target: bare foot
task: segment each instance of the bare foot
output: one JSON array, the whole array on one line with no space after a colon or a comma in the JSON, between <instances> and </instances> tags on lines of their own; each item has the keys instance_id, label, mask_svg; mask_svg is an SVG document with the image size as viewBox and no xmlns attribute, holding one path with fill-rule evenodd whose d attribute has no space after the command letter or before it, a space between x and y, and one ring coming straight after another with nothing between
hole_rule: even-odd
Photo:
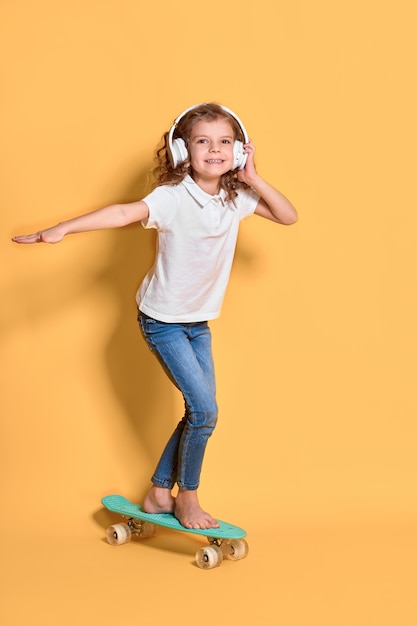
<instances>
[{"instance_id":1,"label":"bare foot","mask_svg":"<svg viewBox=\"0 0 417 626\"><path fill-rule=\"evenodd\" d=\"M184 527L192 529L200 529L219 528L219 523L213 517L204 511L202 509L199 504L197 493L196 491L188 491L180 489L175 500L174 514Z\"/></svg>"},{"instance_id":2,"label":"bare foot","mask_svg":"<svg viewBox=\"0 0 417 626\"><path fill-rule=\"evenodd\" d=\"M170 489L160 487L153 485L144 500L143 509L147 513L174 513L175 499L172 495Z\"/></svg>"}]
</instances>

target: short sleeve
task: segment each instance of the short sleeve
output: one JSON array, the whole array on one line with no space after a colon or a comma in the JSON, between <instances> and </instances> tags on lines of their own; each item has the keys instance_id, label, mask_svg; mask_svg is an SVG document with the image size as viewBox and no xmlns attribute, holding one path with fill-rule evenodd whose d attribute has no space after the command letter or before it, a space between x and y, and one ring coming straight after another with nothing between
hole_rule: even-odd
<instances>
[{"instance_id":1,"label":"short sleeve","mask_svg":"<svg viewBox=\"0 0 417 626\"><path fill-rule=\"evenodd\" d=\"M155 188L153 191L142 199L147 204L149 211L148 217L141 222L142 226L146 229L154 228L160 230L167 226L171 221L176 213L177 205L177 195L175 192L175 187L164 185Z\"/></svg>"},{"instance_id":2,"label":"short sleeve","mask_svg":"<svg viewBox=\"0 0 417 626\"><path fill-rule=\"evenodd\" d=\"M242 220L251 215L255 212L258 203L260 198L259 194L251 188L249 188L238 192L238 196L236 200L236 204L239 212L240 220Z\"/></svg>"}]
</instances>

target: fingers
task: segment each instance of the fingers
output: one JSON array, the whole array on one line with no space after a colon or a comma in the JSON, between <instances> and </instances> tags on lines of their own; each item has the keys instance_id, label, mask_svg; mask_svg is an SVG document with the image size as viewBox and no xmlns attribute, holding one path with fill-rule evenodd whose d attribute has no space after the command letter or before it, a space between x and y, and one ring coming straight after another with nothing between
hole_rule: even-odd
<instances>
[{"instance_id":1,"label":"fingers","mask_svg":"<svg viewBox=\"0 0 417 626\"><path fill-rule=\"evenodd\" d=\"M13 237L12 240L13 241L17 243L29 244L38 243L42 242L42 235L41 231L36 233L27 235L22 235Z\"/></svg>"},{"instance_id":2,"label":"fingers","mask_svg":"<svg viewBox=\"0 0 417 626\"><path fill-rule=\"evenodd\" d=\"M253 142L249 139L247 143L244 144L243 148L243 152L246 156L246 162L244 168L239 171L237 175L239 180L242 182L245 182L249 184L247 179L251 177L256 173L254 160L255 148Z\"/></svg>"},{"instance_id":3,"label":"fingers","mask_svg":"<svg viewBox=\"0 0 417 626\"><path fill-rule=\"evenodd\" d=\"M244 153L247 154L254 154L255 150L255 147L252 141L251 142L250 138L248 142L244 144Z\"/></svg>"},{"instance_id":4,"label":"fingers","mask_svg":"<svg viewBox=\"0 0 417 626\"><path fill-rule=\"evenodd\" d=\"M245 168L248 172L248 169L254 168L254 163L255 147L250 138L248 142L244 144L244 153L246 156L246 164L244 170Z\"/></svg>"},{"instance_id":5,"label":"fingers","mask_svg":"<svg viewBox=\"0 0 417 626\"><path fill-rule=\"evenodd\" d=\"M57 226L37 232L32 234L17 236L12 238L12 241L22 244L47 243L52 244L60 242L64 238L65 233L61 227Z\"/></svg>"}]
</instances>

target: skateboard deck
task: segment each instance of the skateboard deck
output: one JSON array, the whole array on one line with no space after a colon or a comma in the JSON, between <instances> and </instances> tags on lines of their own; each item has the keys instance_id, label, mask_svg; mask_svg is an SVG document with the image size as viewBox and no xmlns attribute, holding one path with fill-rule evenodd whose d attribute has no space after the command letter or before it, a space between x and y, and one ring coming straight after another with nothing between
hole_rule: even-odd
<instances>
[{"instance_id":1,"label":"skateboard deck","mask_svg":"<svg viewBox=\"0 0 417 626\"><path fill-rule=\"evenodd\" d=\"M247 534L244 529L226 522L219 520L219 528L201 529L191 529L184 527L171 513L153 514L144 512L141 505L133 503L121 495L110 495L102 498L101 502L107 510L127 518L127 523L111 525L107 530L107 541L113 545L119 545L130 540L133 533L144 539L152 534L154 526L158 526L191 534L203 536L208 539L210 546L199 550L196 555L197 565L203 569L209 569L220 565L224 557L230 560L239 560L245 557L248 551L248 546L244 538Z\"/></svg>"}]
</instances>

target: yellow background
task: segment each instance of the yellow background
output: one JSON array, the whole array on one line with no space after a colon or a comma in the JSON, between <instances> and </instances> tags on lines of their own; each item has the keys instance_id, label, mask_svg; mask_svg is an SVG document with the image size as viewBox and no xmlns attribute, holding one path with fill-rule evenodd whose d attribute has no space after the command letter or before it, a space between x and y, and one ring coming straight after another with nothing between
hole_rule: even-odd
<instances>
[{"instance_id":1,"label":"yellow background","mask_svg":"<svg viewBox=\"0 0 417 626\"><path fill-rule=\"evenodd\" d=\"M2 624L114 624L134 620L150 625L153 614L172 623L217 623L352 626L415 625L417 618L415 559L417 509L416 462L416 165L415 9L412 0L219 1L208 3L128 0L4 0L1 5L1 323L1 524L3 544L0 614ZM153 236L139 227L71 236L58 246L17 247L9 238L117 201L131 201L145 194L156 143L184 108L204 100L218 100L238 113L256 144L258 171L290 197L300 212L298 225L284 229L255 217L243 223L231 282L221 318L213 323L221 421L207 451L201 491L202 502L213 514L248 528L251 553L248 560L203 573L190 565L196 542L190 537L166 533L145 544L111 548L101 541L108 518L100 508L100 497L113 491L141 500L163 443L181 413L181 402L145 346L136 326L134 292L153 258Z\"/></svg>"}]
</instances>

